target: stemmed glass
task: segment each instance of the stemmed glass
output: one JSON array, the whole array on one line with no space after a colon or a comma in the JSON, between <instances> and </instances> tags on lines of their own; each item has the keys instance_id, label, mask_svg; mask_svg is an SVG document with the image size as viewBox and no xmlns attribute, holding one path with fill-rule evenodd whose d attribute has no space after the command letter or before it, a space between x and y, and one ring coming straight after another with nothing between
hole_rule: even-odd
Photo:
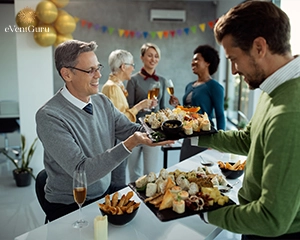
<instances>
[{"instance_id":1,"label":"stemmed glass","mask_svg":"<svg viewBox=\"0 0 300 240\"><path fill-rule=\"evenodd\" d=\"M148 94L148 99L153 99L151 98L157 99L158 96L160 91L160 82L154 82L156 83L152 83L149 87ZM156 107L152 107L153 110Z\"/></svg>"},{"instance_id":2,"label":"stemmed glass","mask_svg":"<svg viewBox=\"0 0 300 240\"><path fill-rule=\"evenodd\" d=\"M166 85L167 91L171 97L172 96L174 95L174 85L172 80L170 79L169 78L166 82Z\"/></svg>"},{"instance_id":3,"label":"stemmed glass","mask_svg":"<svg viewBox=\"0 0 300 240\"><path fill-rule=\"evenodd\" d=\"M79 219L75 222L72 224L74 228L83 228L87 226L88 226L88 221L82 219L82 206L86 199L87 189L87 184L86 173L84 169L82 168L78 168L74 171L73 176L73 194L75 202L78 204L79 208Z\"/></svg>"}]
</instances>

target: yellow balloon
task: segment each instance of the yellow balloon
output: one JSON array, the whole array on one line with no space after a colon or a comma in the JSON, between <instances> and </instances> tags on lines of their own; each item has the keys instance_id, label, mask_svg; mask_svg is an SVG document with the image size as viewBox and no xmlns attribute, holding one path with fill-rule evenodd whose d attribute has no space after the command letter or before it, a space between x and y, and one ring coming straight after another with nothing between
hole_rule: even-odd
<instances>
[{"instance_id":1,"label":"yellow balloon","mask_svg":"<svg viewBox=\"0 0 300 240\"><path fill-rule=\"evenodd\" d=\"M38 22L38 17L37 19L36 14L34 10L30 8L27 7L19 11L17 15L16 16L15 20L18 27L22 27L26 28L30 26L37 26Z\"/></svg>"},{"instance_id":2,"label":"yellow balloon","mask_svg":"<svg viewBox=\"0 0 300 240\"><path fill-rule=\"evenodd\" d=\"M62 8L68 4L69 2L69 0L51 0L57 7L58 8Z\"/></svg>"},{"instance_id":3,"label":"yellow balloon","mask_svg":"<svg viewBox=\"0 0 300 240\"><path fill-rule=\"evenodd\" d=\"M45 47L53 45L55 43L57 36L57 34L55 29L53 26L45 24L40 24L42 25L37 26L34 31L34 40L41 46Z\"/></svg>"},{"instance_id":4,"label":"yellow balloon","mask_svg":"<svg viewBox=\"0 0 300 240\"><path fill-rule=\"evenodd\" d=\"M53 23L56 19L58 15L58 10L54 3L53 3L49 1L42 1L37 5L36 9L36 13L41 22L48 24Z\"/></svg>"},{"instance_id":5,"label":"yellow balloon","mask_svg":"<svg viewBox=\"0 0 300 240\"><path fill-rule=\"evenodd\" d=\"M58 17L54 23L54 26L57 31L61 34L71 34L76 28L76 24L75 20L71 15L67 14L65 14L58 16Z\"/></svg>"},{"instance_id":6,"label":"yellow balloon","mask_svg":"<svg viewBox=\"0 0 300 240\"><path fill-rule=\"evenodd\" d=\"M70 34L64 35L58 34L55 42L54 45L56 47L60 44L68 40L72 40L73 38L74 37Z\"/></svg>"},{"instance_id":7,"label":"yellow balloon","mask_svg":"<svg viewBox=\"0 0 300 240\"><path fill-rule=\"evenodd\" d=\"M64 10L60 9L58 9L58 17L64 15L64 14L68 14L69 13Z\"/></svg>"}]
</instances>

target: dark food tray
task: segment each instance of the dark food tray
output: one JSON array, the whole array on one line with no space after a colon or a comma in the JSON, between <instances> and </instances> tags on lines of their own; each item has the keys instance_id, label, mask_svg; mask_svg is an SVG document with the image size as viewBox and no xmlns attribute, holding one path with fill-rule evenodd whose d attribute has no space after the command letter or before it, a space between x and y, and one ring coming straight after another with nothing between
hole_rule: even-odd
<instances>
[{"instance_id":1,"label":"dark food tray","mask_svg":"<svg viewBox=\"0 0 300 240\"><path fill-rule=\"evenodd\" d=\"M148 123L146 123L144 122L144 118L139 118L139 120L143 125L143 123L147 125L148 126L148 130L146 127L145 129L148 135L154 142L158 142L166 140L177 140L179 139L192 137L199 136L209 135L217 133L218 132L212 125L210 131L207 131L193 132L193 134L189 135L185 134L183 130L179 132L179 133L175 135L173 134L169 134L165 132L160 128L156 129L151 129L151 128ZM161 139L157 140L152 137L153 132L156 134L161 134Z\"/></svg>"},{"instance_id":2,"label":"dark food tray","mask_svg":"<svg viewBox=\"0 0 300 240\"><path fill-rule=\"evenodd\" d=\"M170 208L159 211L159 209L154 207L155 206L149 203L150 202L145 203L150 210L156 215L158 219L164 222L164 221L168 221L177 219L190 216L193 215L198 214L201 212L205 212L215 210L225 206L233 205L237 204L235 202L230 199L229 198L229 202L222 206L219 205L215 203L213 206L210 206L198 211L194 211L186 207L184 213L180 214L177 213ZM143 202L147 198L144 191L141 192L136 189L134 181L133 183L129 183L128 185L138 196Z\"/></svg>"}]
</instances>

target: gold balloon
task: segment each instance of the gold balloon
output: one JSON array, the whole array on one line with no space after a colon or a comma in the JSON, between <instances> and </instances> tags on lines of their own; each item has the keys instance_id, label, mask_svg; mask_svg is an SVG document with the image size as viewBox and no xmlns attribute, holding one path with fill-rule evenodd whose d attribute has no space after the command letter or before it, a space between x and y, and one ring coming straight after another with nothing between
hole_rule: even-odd
<instances>
[{"instance_id":1,"label":"gold balloon","mask_svg":"<svg viewBox=\"0 0 300 240\"><path fill-rule=\"evenodd\" d=\"M41 22L48 24L53 23L56 19L58 15L58 10L54 3L53 3L49 1L42 1L37 5L36 10L37 17L41 20Z\"/></svg>"},{"instance_id":2,"label":"gold balloon","mask_svg":"<svg viewBox=\"0 0 300 240\"><path fill-rule=\"evenodd\" d=\"M59 15L54 23L54 26L57 31L61 34L65 35L66 34L71 34L76 28L76 24L75 20L71 15L67 14L62 14L64 15Z\"/></svg>"},{"instance_id":3,"label":"gold balloon","mask_svg":"<svg viewBox=\"0 0 300 240\"><path fill-rule=\"evenodd\" d=\"M37 26L38 22L38 19L34 10L30 8L27 7L21 10L20 10L16 16L15 20L18 27L22 27L26 28L30 26Z\"/></svg>"},{"instance_id":4,"label":"gold balloon","mask_svg":"<svg viewBox=\"0 0 300 240\"><path fill-rule=\"evenodd\" d=\"M53 45L55 43L57 36L57 34L55 29L53 26L45 24L41 24L35 28L34 35L34 40L41 46L45 47Z\"/></svg>"},{"instance_id":5,"label":"gold balloon","mask_svg":"<svg viewBox=\"0 0 300 240\"><path fill-rule=\"evenodd\" d=\"M69 2L69 0L51 0L57 7L58 8L62 8L68 4Z\"/></svg>"},{"instance_id":6,"label":"gold balloon","mask_svg":"<svg viewBox=\"0 0 300 240\"><path fill-rule=\"evenodd\" d=\"M72 40L73 38L74 37L70 34L64 35L58 34L55 42L54 45L56 47L61 43L62 43L68 40Z\"/></svg>"},{"instance_id":7,"label":"gold balloon","mask_svg":"<svg viewBox=\"0 0 300 240\"><path fill-rule=\"evenodd\" d=\"M64 14L68 14L69 13L64 10L60 9L58 9L58 17L64 15Z\"/></svg>"}]
</instances>

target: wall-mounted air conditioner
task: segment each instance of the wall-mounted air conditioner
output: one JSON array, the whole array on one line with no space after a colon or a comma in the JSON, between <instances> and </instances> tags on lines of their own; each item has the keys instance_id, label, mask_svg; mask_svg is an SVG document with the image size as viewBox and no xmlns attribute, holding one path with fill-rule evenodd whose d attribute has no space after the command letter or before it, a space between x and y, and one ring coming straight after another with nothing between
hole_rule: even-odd
<instances>
[{"instance_id":1,"label":"wall-mounted air conditioner","mask_svg":"<svg viewBox=\"0 0 300 240\"><path fill-rule=\"evenodd\" d=\"M151 9L150 15L150 19L152 22L155 21L168 21L181 22L185 22L186 18L186 11L184 10L176 10L158 9Z\"/></svg>"}]
</instances>

